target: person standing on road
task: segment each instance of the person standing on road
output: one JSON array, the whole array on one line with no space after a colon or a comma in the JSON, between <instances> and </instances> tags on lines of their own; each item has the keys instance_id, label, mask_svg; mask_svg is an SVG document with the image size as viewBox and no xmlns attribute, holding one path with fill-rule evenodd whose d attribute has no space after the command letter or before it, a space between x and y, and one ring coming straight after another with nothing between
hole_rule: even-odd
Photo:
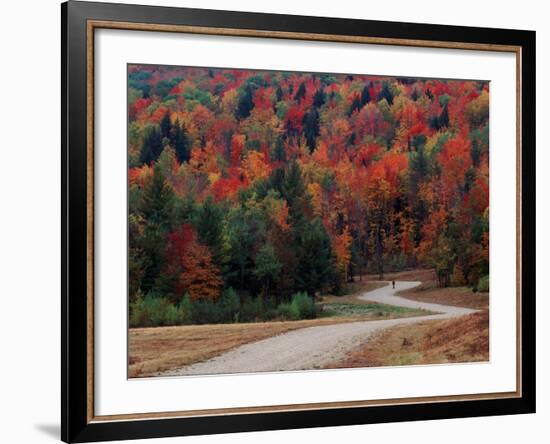
<instances>
[{"instance_id":1,"label":"person standing on road","mask_svg":"<svg viewBox=\"0 0 550 444\"><path fill-rule=\"evenodd\" d=\"M395 289L395 280L392 280L392 288Z\"/></svg>"}]
</instances>

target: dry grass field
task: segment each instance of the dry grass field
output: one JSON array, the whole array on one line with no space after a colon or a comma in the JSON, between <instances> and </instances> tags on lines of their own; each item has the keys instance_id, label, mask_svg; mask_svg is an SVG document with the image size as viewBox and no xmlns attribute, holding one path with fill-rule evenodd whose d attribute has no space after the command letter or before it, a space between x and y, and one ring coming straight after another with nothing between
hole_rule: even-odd
<instances>
[{"instance_id":1,"label":"dry grass field","mask_svg":"<svg viewBox=\"0 0 550 444\"><path fill-rule=\"evenodd\" d=\"M426 314L425 311L408 309L404 310L379 304L370 304L354 299L348 305L357 305L363 310L357 310L357 314L342 316L337 315L309 320L203 325L196 325L148 328L133 328L129 330L129 369L128 376L132 378L153 376L159 372L169 370L209 359L238 346L284 333L293 330L308 327L361 321L389 319Z\"/></svg>"},{"instance_id":2,"label":"dry grass field","mask_svg":"<svg viewBox=\"0 0 550 444\"><path fill-rule=\"evenodd\" d=\"M315 319L317 320L228 324L179 326L151 328L132 328L129 332L129 378L151 376L159 372L179 367L211 358L240 345L259 340L295 329L310 326L328 324L335 321L328 319Z\"/></svg>"},{"instance_id":3,"label":"dry grass field","mask_svg":"<svg viewBox=\"0 0 550 444\"><path fill-rule=\"evenodd\" d=\"M148 328L130 328L129 333L129 371L127 375L131 378L153 376L157 373L208 359L241 345L263 339L297 329L313 326L377 319L385 319L422 314L411 310L406 313L396 313L389 307L383 307L381 311L378 306L372 305L373 311L362 311L356 315L323 317L310 320L206 325L195 325ZM371 291L386 284L364 280L349 284L349 292L354 293ZM341 297L326 296L321 299L323 305L329 307L331 303L358 304L369 304L351 295Z\"/></svg>"},{"instance_id":4,"label":"dry grass field","mask_svg":"<svg viewBox=\"0 0 550 444\"><path fill-rule=\"evenodd\" d=\"M376 334L362 347L352 352L342 361L331 364L326 368L346 368L392 366L420 364L434 364L464 362L480 362L489 360L489 315L487 310L460 318L440 321L427 321L412 325L402 326L384 330Z\"/></svg>"},{"instance_id":5,"label":"dry grass field","mask_svg":"<svg viewBox=\"0 0 550 444\"><path fill-rule=\"evenodd\" d=\"M422 289L422 286L414 289L398 292L399 296L423 302L435 303L454 306L483 310L489 307L489 292L480 292L474 293L471 288L463 287L431 288Z\"/></svg>"}]
</instances>

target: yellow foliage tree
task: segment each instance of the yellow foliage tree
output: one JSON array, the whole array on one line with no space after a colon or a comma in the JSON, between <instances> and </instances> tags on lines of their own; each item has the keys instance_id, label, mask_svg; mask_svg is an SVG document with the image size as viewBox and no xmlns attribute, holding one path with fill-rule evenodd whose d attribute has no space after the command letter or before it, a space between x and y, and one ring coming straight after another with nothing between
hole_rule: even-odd
<instances>
[{"instance_id":1,"label":"yellow foliage tree","mask_svg":"<svg viewBox=\"0 0 550 444\"><path fill-rule=\"evenodd\" d=\"M346 226L341 234L335 236L333 245L336 257L337 266L344 277L348 275L349 266L351 262L351 251L352 237L349 230L349 226Z\"/></svg>"},{"instance_id":2,"label":"yellow foliage tree","mask_svg":"<svg viewBox=\"0 0 550 444\"><path fill-rule=\"evenodd\" d=\"M270 168L268 163L266 162L264 153L257 151L249 151L246 156L242 163L242 170L243 174L251 184L257 180L265 178L269 176L270 172Z\"/></svg>"}]
</instances>

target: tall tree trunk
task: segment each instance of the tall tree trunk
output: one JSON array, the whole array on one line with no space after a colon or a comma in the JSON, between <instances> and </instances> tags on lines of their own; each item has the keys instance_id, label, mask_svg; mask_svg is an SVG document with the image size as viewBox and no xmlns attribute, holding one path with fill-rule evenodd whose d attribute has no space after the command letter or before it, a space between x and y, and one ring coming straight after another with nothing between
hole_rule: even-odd
<instances>
[{"instance_id":1,"label":"tall tree trunk","mask_svg":"<svg viewBox=\"0 0 550 444\"><path fill-rule=\"evenodd\" d=\"M382 235L381 230L379 225L377 229L376 244L376 251L377 265L379 277L379 281L384 279L383 256Z\"/></svg>"}]
</instances>

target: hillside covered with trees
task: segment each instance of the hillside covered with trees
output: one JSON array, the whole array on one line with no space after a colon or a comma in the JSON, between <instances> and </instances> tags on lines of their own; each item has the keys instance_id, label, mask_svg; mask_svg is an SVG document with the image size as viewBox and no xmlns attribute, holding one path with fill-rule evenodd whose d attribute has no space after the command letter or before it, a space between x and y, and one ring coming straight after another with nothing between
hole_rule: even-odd
<instances>
[{"instance_id":1,"label":"hillside covered with trees","mask_svg":"<svg viewBox=\"0 0 550 444\"><path fill-rule=\"evenodd\" d=\"M136 317L135 325L143 325L142 301L179 310L190 304L201 304L201 311L218 304L231 305L229 321L246 306L275 306L329 291L337 294L355 276L368 272L380 274L410 267L434 267L441 285L485 285L488 276L489 202L489 82L382 77L376 76L130 65L128 70L129 290L131 310Z\"/></svg>"}]
</instances>

